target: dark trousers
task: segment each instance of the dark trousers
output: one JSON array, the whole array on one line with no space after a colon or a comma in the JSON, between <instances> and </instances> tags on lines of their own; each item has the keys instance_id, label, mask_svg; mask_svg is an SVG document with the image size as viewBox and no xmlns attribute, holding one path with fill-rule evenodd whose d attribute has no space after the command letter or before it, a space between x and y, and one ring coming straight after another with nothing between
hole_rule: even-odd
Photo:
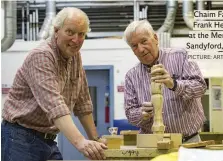
<instances>
[{"instance_id":1,"label":"dark trousers","mask_svg":"<svg viewBox=\"0 0 223 161\"><path fill-rule=\"evenodd\" d=\"M63 160L62 156L59 150L55 141L51 140L46 140L36 135L34 131L26 128L17 124L13 124L6 121L3 121L1 125L1 160L4 161L36 161L57 160Z\"/></svg>"}]
</instances>

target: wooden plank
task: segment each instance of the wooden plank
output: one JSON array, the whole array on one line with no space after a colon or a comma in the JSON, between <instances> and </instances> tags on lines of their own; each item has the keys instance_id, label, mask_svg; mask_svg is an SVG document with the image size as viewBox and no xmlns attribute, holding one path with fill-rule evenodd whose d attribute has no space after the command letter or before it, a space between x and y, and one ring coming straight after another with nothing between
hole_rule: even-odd
<instances>
[{"instance_id":1,"label":"wooden plank","mask_svg":"<svg viewBox=\"0 0 223 161\"><path fill-rule=\"evenodd\" d=\"M208 141L203 141L195 143L190 143L182 144L183 147L188 148L192 148L203 147L207 147L205 146L215 144L215 141L214 140L210 140Z\"/></svg>"},{"instance_id":2,"label":"wooden plank","mask_svg":"<svg viewBox=\"0 0 223 161\"><path fill-rule=\"evenodd\" d=\"M218 144L216 145L208 145L204 148L206 149L217 150L223 150L223 144Z\"/></svg>"}]
</instances>

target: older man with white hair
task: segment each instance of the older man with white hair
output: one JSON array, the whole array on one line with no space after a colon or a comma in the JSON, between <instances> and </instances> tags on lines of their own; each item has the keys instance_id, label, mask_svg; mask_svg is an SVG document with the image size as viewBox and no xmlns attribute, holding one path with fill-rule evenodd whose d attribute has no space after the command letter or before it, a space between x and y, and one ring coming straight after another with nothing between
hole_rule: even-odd
<instances>
[{"instance_id":1,"label":"older man with white hair","mask_svg":"<svg viewBox=\"0 0 223 161\"><path fill-rule=\"evenodd\" d=\"M53 23L53 35L30 52L23 64L17 71L12 87L5 102L2 112L3 120L1 126L2 131L1 136L1 145L2 161L34 161L61 160L63 159L55 141L56 136L60 130L76 148L88 158L93 160L106 159L103 152L107 147L104 141L98 137L92 114L92 104L88 89L86 75L82 65L81 55L79 51L84 41L86 34L89 30L89 20L87 15L79 9L75 8L64 8L57 14ZM88 135L89 141L82 135L73 122L71 115L72 111L78 117Z\"/></svg>"},{"instance_id":2,"label":"older man with white hair","mask_svg":"<svg viewBox=\"0 0 223 161\"><path fill-rule=\"evenodd\" d=\"M182 133L183 137L183 142L198 142L200 139L198 132L205 120L203 108L201 102L201 98L206 90L206 84L199 68L195 62L189 62L187 52L183 49L163 48L162 50L158 45L158 38L151 25L147 20L143 20L139 21L135 21L128 25L123 36L140 62L128 71L125 77L125 87L124 91L125 107L125 113L130 123L140 128L140 133L152 133L153 117L153 106L151 102L151 81L164 84L163 93L164 102L163 105L163 119L165 127L165 132L170 133ZM154 71L150 72L151 66L157 66Z\"/></svg>"}]
</instances>

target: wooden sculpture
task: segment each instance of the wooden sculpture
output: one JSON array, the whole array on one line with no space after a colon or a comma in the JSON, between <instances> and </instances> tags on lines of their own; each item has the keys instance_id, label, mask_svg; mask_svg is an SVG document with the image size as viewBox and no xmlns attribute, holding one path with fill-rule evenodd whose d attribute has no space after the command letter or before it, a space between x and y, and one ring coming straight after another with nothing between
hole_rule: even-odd
<instances>
[{"instance_id":1,"label":"wooden sculpture","mask_svg":"<svg viewBox=\"0 0 223 161\"><path fill-rule=\"evenodd\" d=\"M165 130L165 127L163 123L162 111L163 105L163 98L162 85L161 83L151 82L151 93L152 93L151 97L151 101L153 105L154 109L154 120L152 128L153 133L156 134L163 134ZM154 66L151 68L151 72L156 69L156 66Z\"/></svg>"}]
</instances>

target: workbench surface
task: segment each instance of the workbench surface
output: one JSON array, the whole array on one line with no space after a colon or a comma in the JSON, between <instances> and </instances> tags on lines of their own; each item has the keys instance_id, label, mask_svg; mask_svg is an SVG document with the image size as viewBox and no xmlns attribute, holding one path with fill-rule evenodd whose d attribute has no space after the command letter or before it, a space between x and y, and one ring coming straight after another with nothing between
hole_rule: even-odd
<instances>
[{"instance_id":1,"label":"workbench surface","mask_svg":"<svg viewBox=\"0 0 223 161\"><path fill-rule=\"evenodd\" d=\"M109 149L105 151L106 159L109 160L128 160L132 159L141 160L149 159L153 158L162 154L166 154L172 152L176 152L179 150L177 149L163 150L159 150L156 148L137 148L133 146L129 146L129 149L128 146L122 146L122 148L120 149Z\"/></svg>"}]
</instances>

